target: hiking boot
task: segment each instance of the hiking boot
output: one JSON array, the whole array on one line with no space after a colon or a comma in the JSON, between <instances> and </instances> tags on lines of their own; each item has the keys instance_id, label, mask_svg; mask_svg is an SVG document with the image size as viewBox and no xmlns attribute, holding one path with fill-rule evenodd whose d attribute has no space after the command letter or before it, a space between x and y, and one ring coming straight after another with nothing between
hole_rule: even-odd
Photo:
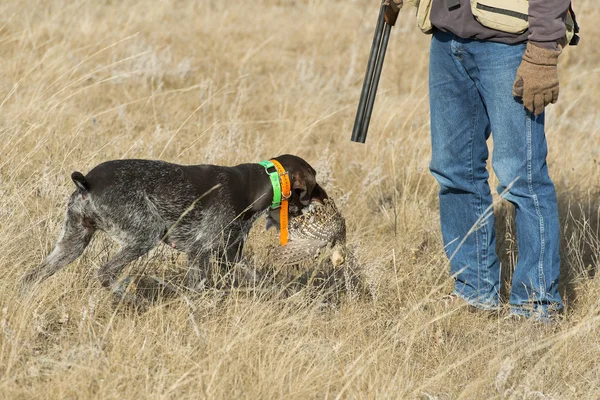
<instances>
[{"instance_id":1,"label":"hiking boot","mask_svg":"<svg viewBox=\"0 0 600 400\"><path fill-rule=\"evenodd\" d=\"M485 315L491 317L496 317L500 315L500 309L487 309L479 308L470 304L466 300L455 293L451 293L443 296L439 301L442 308L448 311L452 310L456 310L460 308L465 308L467 312L475 314Z\"/></svg>"},{"instance_id":2,"label":"hiking boot","mask_svg":"<svg viewBox=\"0 0 600 400\"><path fill-rule=\"evenodd\" d=\"M503 320L515 323L531 322L539 326L550 327L556 328L565 318L563 313L559 311L555 311L547 315L542 316L534 314L526 315L526 314L510 311L508 315L503 318Z\"/></svg>"}]
</instances>

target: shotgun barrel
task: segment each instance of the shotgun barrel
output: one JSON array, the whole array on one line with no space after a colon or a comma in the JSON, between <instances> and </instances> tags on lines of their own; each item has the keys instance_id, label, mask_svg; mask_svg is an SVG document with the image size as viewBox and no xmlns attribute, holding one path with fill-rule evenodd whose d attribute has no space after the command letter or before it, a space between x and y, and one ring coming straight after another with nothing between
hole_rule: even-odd
<instances>
[{"instance_id":1,"label":"shotgun barrel","mask_svg":"<svg viewBox=\"0 0 600 400\"><path fill-rule=\"evenodd\" d=\"M387 7L391 7L384 2L381 6L378 18L363 84L351 138L353 142L365 143L366 139L373 107L380 78L390 33L392 25L395 23L395 17L390 18L386 16Z\"/></svg>"}]
</instances>

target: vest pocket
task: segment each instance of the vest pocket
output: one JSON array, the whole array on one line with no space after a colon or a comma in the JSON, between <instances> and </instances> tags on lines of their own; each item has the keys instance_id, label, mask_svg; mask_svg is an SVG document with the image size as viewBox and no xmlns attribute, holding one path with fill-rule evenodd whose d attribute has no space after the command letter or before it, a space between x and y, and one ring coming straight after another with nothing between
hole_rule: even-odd
<instances>
[{"instance_id":1,"label":"vest pocket","mask_svg":"<svg viewBox=\"0 0 600 400\"><path fill-rule=\"evenodd\" d=\"M433 29L430 19L431 7L433 0L406 0L407 3L417 8L416 13L417 24L421 31L427 34L432 33Z\"/></svg>"},{"instance_id":2,"label":"vest pocket","mask_svg":"<svg viewBox=\"0 0 600 400\"><path fill-rule=\"evenodd\" d=\"M476 20L484 26L493 29L505 32L519 34L525 32L528 27L528 14L529 4L528 0L470 0L472 13Z\"/></svg>"}]
</instances>

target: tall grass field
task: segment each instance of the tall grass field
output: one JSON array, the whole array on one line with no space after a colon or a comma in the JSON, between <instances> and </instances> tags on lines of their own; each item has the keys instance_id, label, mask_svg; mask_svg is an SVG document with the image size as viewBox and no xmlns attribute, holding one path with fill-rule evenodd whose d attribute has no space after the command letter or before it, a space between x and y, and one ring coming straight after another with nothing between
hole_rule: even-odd
<instances>
[{"instance_id":1,"label":"tall grass field","mask_svg":"<svg viewBox=\"0 0 600 400\"><path fill-rule=\"evenodd\" d=\"M548 164L559 196L561 230L561 293L566 304L564 319L551 326L443 307L438 300L453 288L439 228L437 184L430 174L429 107L427 86L429 38L416 28L415 9L406 5L392 31L366 145L349 142L379 7L378 1L268 0L225 2L202 0L6 0L0 6L0 399L389 399L600 399L600 250L600 7L595 0L579 0L574 3L581 29L581 44L564 50L559 63L560 99L547 109ZM185 164L212 163L226 165L259 161L284 153L300 155L319 171L317 177L346 217L349 244L353 245L366 291L359 297L344 296L334 304L302 289L283 297L269 292L268 285L259 290L209 290L201 295L159 300L144 313L117 303L95 278L95 272L118 248L106 235L98 234L80 259L30 291L19 291L19 278L48 255L60 232L68 197L75 188L69 174L76 170L85 173L102 161L125 158L150 158ZM513 209L494 193L498 243L505 297L518 255ZM185 257L164 246L130 268L184 269ZM492 189L498 183L490 168Z\"/></svg>"}]
</instances>

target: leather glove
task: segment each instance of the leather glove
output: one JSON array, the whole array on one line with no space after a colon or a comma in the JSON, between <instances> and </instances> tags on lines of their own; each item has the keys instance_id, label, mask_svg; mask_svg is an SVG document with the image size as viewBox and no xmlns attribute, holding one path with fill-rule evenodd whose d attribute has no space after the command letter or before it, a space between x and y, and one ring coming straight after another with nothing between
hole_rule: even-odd
<instances>
[{"instance_id":1,"label":"leather glove","mask_svg":"<svg viewBox=\"0 0 600 400\"><path fill-rule=\"evenodd\" d=\"M512 94L516 97L521 97L525 108L536 115L540 115L544 111L544 107L551 103L556 103L559 93L559 84L557 66L558 58L561 53L561 49L548 49L537 46L529 41L517 72L513 87Z\"/></svg>"},{"instance_id":2,"label":"leather glove","mask_svg":"<svg viewBox=\"0 0 600 400\"><path fill-rule=\"evenodd\" d=\"M403 0L386 0L385 2L386 8L384 17L386 22L390 25L394 27L399 12L403 5Z\"/></svg>"}]
</instances>

